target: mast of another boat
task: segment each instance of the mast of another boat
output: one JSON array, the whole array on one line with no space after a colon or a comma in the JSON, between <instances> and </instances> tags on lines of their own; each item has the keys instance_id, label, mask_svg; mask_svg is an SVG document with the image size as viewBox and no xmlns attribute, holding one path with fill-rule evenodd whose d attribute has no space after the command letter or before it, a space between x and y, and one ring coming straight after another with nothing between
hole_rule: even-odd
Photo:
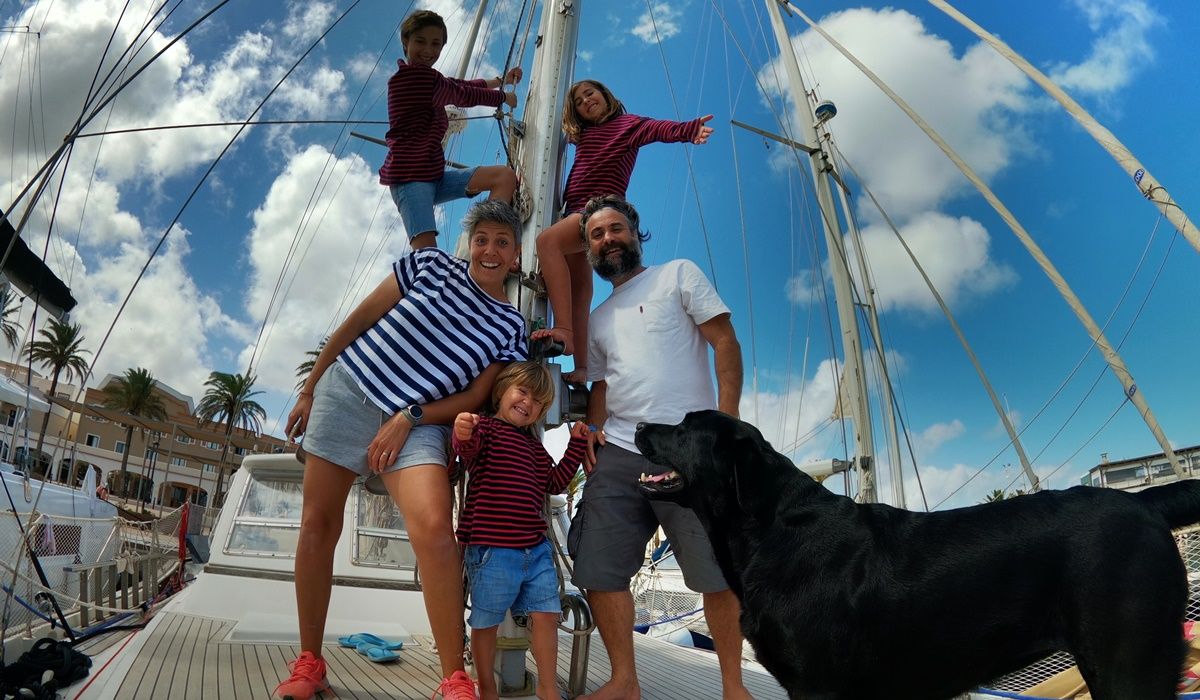
<instances>
[{"instance_id":1,"label":"mast of another boat","mask_svg":"<svg viewBox=\"0 0 1200 700\"><path fill-rule=\"evenodd\" d=\"M817 130L816 117L810 106L800 69L779 9L779 0L765 0L796 108L801 111L799 141L807 146L817 200L825 233L842 341L844 361L843 385L837 394L846 398L854 429L854 464L861 478L856 501L873 503L877 498L874 470L874 444L867 396L861 337L856 318L854 299L847 254L844 246L840 222L831 189L832 164L828 154L824 151Z\"/></svg>"}]
</instances>

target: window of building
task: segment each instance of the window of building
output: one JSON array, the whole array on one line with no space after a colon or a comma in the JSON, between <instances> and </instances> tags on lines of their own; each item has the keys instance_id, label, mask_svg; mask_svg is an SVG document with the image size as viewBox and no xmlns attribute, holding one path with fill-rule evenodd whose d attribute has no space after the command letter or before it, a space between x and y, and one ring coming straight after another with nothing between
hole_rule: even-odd
<instances>
[{"instance_id":1,"label":"window of building","mask_svg":"<svg viewBox=\"0 0 1200 700\"><path fill-rule=\"evenodd\" d=\"M88 433L86 436L85 442L86 446L91 447L100 447L100 437L97 435Z\"/></svg>"},{"instance_id":2,"label":"window of building","mask_svg":"<svg viewBox=\"0 0 1200 700\"><path fill-rule=\"evenodd\" d=\"M202 441L202 446L210 450L217 450L221 449L221 444L216 442Z\"/></svg>"},{"instance_id":3,"label":"window of building","mask_svg":"<svg viewBox=\"0 0 1200 700\"><path fill-rule=\"evenodd\" d=\"M206 473L215 473L216 469L215 465L211 464L203 464L203 471Z\"/></svg>"},{"instance_id":4,"label":"window of building","mask_svg":"<svg viewBox=\"0 0 1200 700\"><path fill-rule=\"evenodd\" d=\"M171 457L171 463L173 466L186 467L186 458L182 457Z\"/></svg>"},{"instance_id":5,"label":"window of building","mask_svg":"<svg viewBox=\"0 0 1200 700\"><path fill-rule=\"evenodd\" d=\"M117 441L115 444L115 452L119 454L124 454L125 452L126 446L125 442L121 441Z\"/></svg>"},{"instance_id":6,"label":"window of building","mask_svg":"<svg viewBox=\"0 0 1200 700\"><path fill-rule=\"evenodd\" d=\"M240 447L234 447L234 453L239 456L243 456L246 454L246 450L244 448Z\"/></svg>"},{"instance_id":7,"label":"window of building","mask_svg":"<svg viewBox=\"0 0 1200 700\"><path fill-rule=\"evenodd\" d=\"M8 427L12 427L16 424L17 414L17 409L10 409L7 414L6 419L6 424Z\"/></svg>"},{"instance_id":8,"label":"window of building","mask_svg":"<svg viewBox=\"0 0 1200 700\"><path fill-rule=\"evenodd\" d=\"M176 436L177 442L184 444L192 444L195 442L193 438L189 437L190 436L180 434Z\"/></svg>"}]
</instances>

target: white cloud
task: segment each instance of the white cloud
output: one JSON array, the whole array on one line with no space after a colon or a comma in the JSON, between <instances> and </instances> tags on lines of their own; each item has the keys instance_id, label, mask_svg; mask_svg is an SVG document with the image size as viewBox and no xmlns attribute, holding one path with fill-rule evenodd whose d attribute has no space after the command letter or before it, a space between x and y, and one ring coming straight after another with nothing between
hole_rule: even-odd
<instances>
[{"instance_id":1,"label":"white cloud","mask_svg":"<svg viewBox=\"0 0 1200 700\"><path fill-rule=\"evenodd\" d=\"M1129 85L1139 68L1154 62L1154 48L1148 36L1150 30L1162 24L1164 20L1144 0L1075 0L1075 4L1084 15L1092 31L1097 34L1087 58L1079 64L1058 63L1049 72L1052 78L1066 90L1102 95L1111 94Z\"/></svg>"},{"instance_id":2,"label":"white cloud","mask_svg":"<svg viewBox=\"0 0 1200 700\"><path fill-rule=\"evenodd\" d=\"M336 8L332 2L290 2L288 9L288 15L282 29L284 36L293 41L308 44L326 31L336 16Z\"/></svg>"},{"instance_id":3,"label":"white cloud","mask_svg":"<svg viewBox=\"0 0 1200 700\"><path fill-rule=\"evenodd\" d=\"M919 456L927 456L937 451L940 446L961 436L965 431L965 426L959 419L951 420L953 421L933 424L914 436L914 446Z\"/></svg>"},{"instance_id":4,"label":"white cloud","mask_svg":"<svg viewBox=\"0 0 1200 700\"><path fill-rule=\"evenodd\" d=\"M119 374L129 367L147 367L159 379L184 392L199 396L212 363L205 350L208 334L233 328L235 323L222 312L216 299L201 292L186 271L185 262L189 249L186 230L175 230L134 291L94 369L94 378L99 379L107 373ZM88 346L95 351L148 256L149 246L126 243L113 255L104 259L95 270L91 270L72 288L80 302L72 318L82 324Z\"/></svg>"},{"instance_id":5,"label":"white cloud","mask_svg":"<svg viewBox=\"0 0 1200 700\"><path fill-rule=\"evenodd\" d=\"M322 146L311 146L291 157L261 204L252 215L253 225L248 241L248 255L251 271L245 296L246 317L262 320L271 309L270 334L259 348L256 363L261 388L289 393L295 382L294 369L304 357L370 290L389 274L390 263L407 249L407 242L386 189L379 186L373 166L354 155L334 160ZM289 267L279 299L272 305L273 290L285 261ZM308 212L295 203L309 201L316 183L327 180ZM241 353L237 365L246 367L254 348L249 344Z\"/></svg>"},{"instance_id":6,"label":"white cloud","mask_svg":"<svg viewBox=\"0 0 1200 700\"><path fill-rule=\"evenodd\" d=\"M823 86L836 86L820 97L833 99L839 107L838 117L830 123L840 150L895 221L941 293L951 302L987 295L1012 284L1016 275L1007 267L992 260L988 232L976 221L936 213L941 206L966 193L968 186L959 171L896 106L822 38L807 30L792 41ZM1033 107L1028 83L1020 73L989 48L977 43L959 56L948 42L929 33L919 19L906 11L855 9L829 15L821 25L876 73L932 124L983 178L988 179L1009 166L1028 146L1017 117ZM926 287L866 197L862 197L860 219L881 308L928 312L936 307ZM808 298L814 281L803 278L789 282L790 299ZM760 79L769 86L785 72L777 61L760 70Z\"/></svg>"},{"instance_id":7,"label":"white cloud","mask_svg":"<svg viewBox=\"0 0 1200 700\"><path fill-rule=\"evenodd\" d=\"M900 234L952 311L964 301L985 296L1013 285L1018 277L1010 267L989 258L990 236L980 223L967 217L954 218L933 211L916 216L900 228ZM878 307L882 310L894 309L931 313L938 313L936 301L892 231L883 223L862 229L862 240L875 282ZM853 250L852 241L847 238L847 245Z\"/></svg>"},{"instance_id":8,"label":"white cloud","mask_svg":"<svg viewBox=\"0 0 1200 700\"><path fill-rule=\"evenodd\" d=\"M958 57L949 43L929 33L919 19L905 11L856 9L829 15L821 25L877 74L932 124L985 180L1009 165L1025 140L1011 116L1027 109L1029 85L1018 70L987 47L977 44ZM830 124L839 147L892 216L900 222L934 208L965 191L967 186L958 170L896 106L822 38L810 30L792 38L798 53L821 79L821 86L836 86L820 96L836 101L840 112ZM759 71L764 84L771 85L785 73L777 60Z\"/></svg>"},{"instance_id":9,"label":"white cloud","mask_svg":"<svg viewBox=\"0 0 1200 700\"><path fill-rule=\"evenodd\" d=\"M680 21L683 17L683 8L672 5L666 2L655 2L651 4L652 12L648 10L640 15L631 32L643 41L647 43L653 44L660 40L665 40L677 35L681 30Z\"/></svg>"}]
</instances>

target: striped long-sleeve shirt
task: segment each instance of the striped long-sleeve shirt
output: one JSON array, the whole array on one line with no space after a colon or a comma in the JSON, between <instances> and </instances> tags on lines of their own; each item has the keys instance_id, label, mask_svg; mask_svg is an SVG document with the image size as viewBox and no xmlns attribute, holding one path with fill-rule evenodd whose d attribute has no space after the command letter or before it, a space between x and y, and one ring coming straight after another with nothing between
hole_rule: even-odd
<instances>
[{"instance_id":1,"label":"striped long-sleeve shirt","mask_svg":"<svg viewBox=\"0 0 1200 700\"><path fill-rule=\"evenodd\" d=\"M587 127L580 132L576 146L575 158L563 196L565 212L570 213L581 211L588 200L594 197L608 195L625 196L640 147L651 143L688 142L694 138L701 123L699 119L686 122L659 120L623 113L602 124Z\"/></svg>"},{"instance_id":2,"label":"striped long-sleeve shirt","mask_svg":"<svg viewBox=\"0 0 1200 700\"><path fill-rule=\"evenodd\" d=\"M466 499L456 534L460 543L518 548L533 547L545 538L546 524L542 510L545 495L562 493L581 465L587 444L586 439L572 437L561 461L556 466L543 446L528 433L499 419L482 416L469 441L453 440L454 447L469 475Z\"/></svg>"},{"instance_id":3,"label":"striped long-sleeve shirt","mask_svg":"<svg viewBox=\"0 0 1200 700\"><path fill-rule=\"evenodd\" d=\"M445 167L445 159L441 142L449 125L444 107L448 105L463 107L500 105L505 97L501 91L487 88L484 80L462 80L446 77L432 67L408 64L399 59L397 71L388 81L388 102L389 128L386 134L388 153L379 172L381 183L388 186L407 182L434 181L442 177Z\"/></svg>"}]
</instances>

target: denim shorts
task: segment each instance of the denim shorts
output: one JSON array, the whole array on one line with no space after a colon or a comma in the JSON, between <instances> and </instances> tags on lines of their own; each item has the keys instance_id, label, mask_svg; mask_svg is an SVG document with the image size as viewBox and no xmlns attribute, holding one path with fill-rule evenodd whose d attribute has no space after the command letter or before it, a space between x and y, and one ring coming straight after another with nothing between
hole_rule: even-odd
<instances>
[{"instance_id":1,"label":"denim shorts","mask_svg":"<svg viewBox=\"0 0 1200 700\"><path fill-rule=\"evenodd\" d=\"M467 623L474 629L483 629L496 626L503 622L506 611L511 609L514 615L526 615L537 612L562 614L557 575L549 540L543 540L540 544L527 548L513 548L483 545L468 545L464 557L469 582L471 611Z\"/></svg>"},{"instance_id":2,"label":"denim shorts","mask_svg":"<svg viewBox=\"0 0 1200 700\"><path fill-rule=\"evenodd\" d=\"M422 233L437 230L434 212L434 205L457 199L468 198L478 193L467 193L467 186L476 169L472 167L463 169L446 169L439 180L424 182L409 182L390 186L390 192L399 212L407 234L410 239Z\"/></svg>"},{"instance_id":3,"label":"denim shorts","mask_svg":"<svg viewBox=\"0 0 1200 700\"><path fill-rule=\"evenodd\" d=\"M303 444L305 451L363 476L372 475L367 463L367 448L389 416L368 399L349 372L337 361L330 365L317 383ZM395 471L409 467L429 464L446 465L450 427L445 425L421 425L412 429L395 462L385 472Z\"/></svg>"}]
</instances>

